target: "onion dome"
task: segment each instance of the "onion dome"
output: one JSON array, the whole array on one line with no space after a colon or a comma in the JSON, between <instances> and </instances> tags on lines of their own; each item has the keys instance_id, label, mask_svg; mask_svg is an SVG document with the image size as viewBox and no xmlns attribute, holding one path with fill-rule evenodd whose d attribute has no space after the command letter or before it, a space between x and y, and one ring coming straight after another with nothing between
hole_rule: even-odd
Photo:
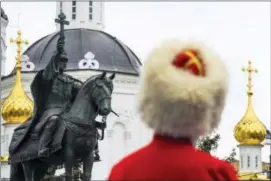
<instances>
[{"instance_id":1,"label":"onion dome","mask_svg":"<svg viewBox=\"0 0 271 181\"><path fill-rule=\"evenodd\" d=\"M1 156L1 163L6 162L8 162L9 156L7 155L3 156Z\"/></svg>"},{"instance_id":2,"label":"onion dome","mask_svg":"<svg viewBox=\"0 0 271 181\"><path fill-rule=\"evenodd\" d=\"M266 177L263 173L251 173L249 174L244 174L239 176L238 178L240 181L243 180L248 181L248 180L252 181L255 180L260 181L258 180L265 181L263 180L270 181L270 179Z\"/></svg>"},{"instance_id":3,"label":"onion dome","mask_svg":"<svg viewBox=\"0 0 271 181\"><path fill-rule=\"evenodd\" d=\"M21 65L22 59L21 54L22 44L28 44L27 40L22 40L21 33L20 29L17 33L17 37L15 40L11 39L10 42L12 43L16 43L17 47L16 66L16 78L14 86L10 94L3 100L2 105L2 116L6 122L7 123L19 124L24 122L32 115L33 109L33 103L24 90L21 80Z\"/></svg>"},{"instance_id":4,"label":"onion dome","mask_svg":"<svg viewBox=\"0 0 271 181\"><path fill-rule=\"evenodd\" d=\"M267 134L265 125L260 121L255 112L252 105L252 94L253 96L252 87L252 72L257 72L257 70L252 68L251 63L251 61L248 62L248 67L241 70L249 72L248 73L248 85L247 83L248 91L247 93L248 97L248 104L246 112L242 119L237 124L234 129L234 136L237 141L242 145L257 145L261 144L264 140Z\"/></svg>"},{"instance_id":5,"label":"onion dome","mask_svg":"<svg viewBox=\"0 0 271 181\"><path fill-rule=\"evenodd\" d=\"M133 51L126 45L116 38L109 34L102 31L95 30L89 29L80 28L76 29L64 29L65 43L64 47L69 61L67 63L67 70L70 71L87 70L108 71L110 72L121 73L138 76L140 71L141 63L139 59ZM28 57L28 61L24 62L23 60L22 71L25 72L35 72L45 68L51 58L53 54L56 50L57 41L59 37L59 32L55 32L44 37L38 40L26 49L26 51L22 54Z\"/></svg>"}]
</instances>

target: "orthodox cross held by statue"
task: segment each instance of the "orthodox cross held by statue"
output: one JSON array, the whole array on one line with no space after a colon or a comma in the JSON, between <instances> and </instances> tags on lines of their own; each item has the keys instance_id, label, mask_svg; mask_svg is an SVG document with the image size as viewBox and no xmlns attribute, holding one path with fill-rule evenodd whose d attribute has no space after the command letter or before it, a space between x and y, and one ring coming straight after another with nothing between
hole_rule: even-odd
<instances>
[{"instance_id":1,"label":"orthodox cross held by statue","mask_svg":"<svg viewBox=\"0 0 271 181\"><path fill-rule=\"evenodd\" d=\"M61 24L60 25L60 29L59 36L60 34L59 40L62 40L63 44L61 45L60 52L63 53L64 49L63 51L65 42L64 39L65 41L64 30L64 25L69 25L69 21L66 20L66 16L62 11L62 2L60 2L61 4L60 3L61 8L60 13L58 16L59 19L55 19L55 23Z\"/></svg>"},{"instance_id":2,"label":"orthodox cross held by statue","mask_svg":"<svg viewBox=\"0 0 271 181\"><path fill-rule=\"evenodd\" d=\"M62 12L62 8L61 11L59 15L58 16L59 19L55 19L55 22L59 24L60 24L60 33L59 31L60 37L64 39L64 25L68 25L70 24L69 21L66 20L66 15ZM62 7L62 3L61 1L61 5Z\"/></svg>"}]
</instances>

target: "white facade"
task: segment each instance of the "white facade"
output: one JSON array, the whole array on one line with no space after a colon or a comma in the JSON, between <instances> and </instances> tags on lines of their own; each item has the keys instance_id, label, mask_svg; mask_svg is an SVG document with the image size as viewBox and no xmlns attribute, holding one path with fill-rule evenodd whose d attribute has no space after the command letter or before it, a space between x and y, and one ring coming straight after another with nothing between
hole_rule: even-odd
<instances>
[{"instance_id":1,"label":"white facade","mask_svg":"<svg viewBox=\"0 0 271 181\"><path fill-rule=\"evenodd\" d=\"M4 124L6 123L2 124L1 135L2 136L1 139L2 139L1 142L1 155L4 156L8 155L8 148L11 141L11 139L13 132L14 129L20 125L18 124Z\"/></svg>"},{"instance_id":2,"label":"white facade","mask_svg":"<svg viewBox=\"0 0 271 181\"><path fill-rule=\"evenodd\" d=\"M6 33L6 29L8 25L8 20L5 20L5 19L1 17L1 41L0 39L1 43L1 59L2 63L1 68L1 75L5 75L6 74L5 70L6 64L6 52L7 46Z\"/></svg>"},{"instance_id":3,"label":"white facade","mask_svg":"<svg viewBox=\"0 0 271 181\"><path fill-rule=\"evenodd\" d=\"M152 132L141 123L137 113L136 112L136 96L138 89L138 85L139 77L121 74L116 74L116 78L114 80L114 91L112 97L112 108L118 113L120 117L110 114L107 119L107 127L104 140L99 143L100 150L100 154L102 161L94 164L93 173L93 180L99 180L106 179L112 166L121 158L144 145L152 138ZM9 77L2 81L3 88L1 93L4 99L9 94L13 87L15 76ZM6 124L2 130L3 136L9 139L3 139L2 145L9 145L13 130L18 125L10 125ZM88 70L79 70L68 74L83 81L89 77L98 73L99 72L92 72ZM22 73L22 80L25 90L31 98L30 90L30 86L35 74L29 73ZM1 178L9 178L9 164L3 163L1 169ZM8 147L4 148L2 153L7 153ZM60 173L64 171L62 169L57 172Z\"/></svg>"},{"instance_id":4,"label":"white facade","mask_svg":"<svg viewBox=\"0 0 271 181\"><path fill-rule=\"evenodd\" d=\"M9 144L10 144L13 132L14 129L20 125L18 124L8 124L2 123L1 128L1 156L7 156L8 154ZM3 162L2 164L1 162L1 178L9 178L10 171L10 167L7 162ZM3 118L2 119L3 121Z\"/></svg>"},{"instance_id":5,"label":"white facade","mask_svg":"<svg viewBox=\"0 0 271 181\"><path fill-rule=\"evenodd\" d=\"M56 11L56 17L59 15L61 7L61 3L62 5L62 11L66 16L66 20L70 21L70 25L66 25L64 29L85 28L90 29L103 30L104 28L104 4L103 0L99 1L69 1L57 2ZM56 24L57 28L58 31L59 29L59 24Z\"/></svg>"},{"instance_id":6,"label":"white facade","mask_svg":"<svg viewBox=\"0 0 271 181\"><path fill-rule=\"evenodd\" d=\"M262 159L261 150L263 146L264 145L238 145L239 149L240 156L239 173L239 174L250 173L257 173L262 172Z\"/></svg>"},{"instance_id":7,"label":"white facade","mask_svg":"<svg viewBox=\"0 0 271 181\"><path fill-rule=\"evenodd\" d=\"M268 145L271 146L271 139L265 139L264 141L264 145Z\"/></svg>"}]
</instances>

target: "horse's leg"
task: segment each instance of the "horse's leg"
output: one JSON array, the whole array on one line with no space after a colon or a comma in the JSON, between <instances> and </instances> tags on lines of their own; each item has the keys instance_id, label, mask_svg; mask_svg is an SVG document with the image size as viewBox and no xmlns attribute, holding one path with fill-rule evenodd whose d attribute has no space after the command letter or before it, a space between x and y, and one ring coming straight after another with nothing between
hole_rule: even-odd
<instances>
[{"instance_id":1,"label":"horse's leg","mask_svg":"<svg viewBox=\"0 0 271 181\"><path fill-rule=\"evenodd\" d=\"M25 179L25 181L35 181L33 175L34 177L34 167L31 167L31 163L29 162L24 162L22 163Z\"/></svg>"},{"instance_id":2,"label":"horse's leg","mask_svg":"<svg viewBox=\"0 0 271 181\"><path fill-rule=\"evenodd\" d=\"M74 156L72 148L68 145L65 150L65 181L72 181L72 170L74 162Z\"/></svg>"},{"instance_id":3,"label":"horse's leg","mask_svg":"<svg viewBox=\"0 0 271 181\"><path fill-rule=\"evenodd\" d=\"M73 157L74 157L72 149L69 147L67 147L65 153L65 181L72 181L72 177L73 175L72 176L73 161Z\"/></svg>"},{"instance_id":4,"label":"horse's leg","mask_svg":"<svg viewBox=\"0 0 271 181\"><path fill-rule=\"evenodd\" d=\"M47 172L48 168L47 164L43 164L45 165L39 165L38 169L35 170L33 177L34 181L41 181L44 177Z\"/></svg>"},{"instance_id":5,"label":"horse's leg","mask_svg":"<svg viewBox=\"0 0 271 181\"><path fill-rule=\"evenodd\" d=\"M94 161L93 148L88 155L83 159L83 181L89 181L91 180L92 172L93 165Z\"/></svg>"}]
</instances>

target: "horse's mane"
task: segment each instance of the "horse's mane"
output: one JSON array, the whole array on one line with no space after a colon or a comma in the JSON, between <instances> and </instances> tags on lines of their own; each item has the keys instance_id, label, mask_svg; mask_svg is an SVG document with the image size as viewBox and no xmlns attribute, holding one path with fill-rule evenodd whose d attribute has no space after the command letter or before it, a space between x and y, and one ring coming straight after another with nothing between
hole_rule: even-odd
<instances>
[{"instance_id":1,"label":"horse's mane","mask_svg":"<svg viewBox=\"0 0 271 181\"><path fill-rule=\"evenodd\" d=\"M84 90L86 91L84 92L88 92L90 90L91 86L91 84L101 76L102 75L95 75L90 77L82 84L81 89ZM104 78L106 79L104 79L107 83L108 88L112 91L113 91L113 86L112 81L108 81L109 79L105 77Z\"/></svg>"},{"instance_id":2,"label":"horse's mane","mask_svg":"<svg viewBox=\"0 0 271 181\"><path fill-rule=\"evenodd\" d=\"M81 88L85 88L83 87L87 86L95 80L99 75L95 75L90 77L84 82L83 83Z\"/></svg>"}]
</instances>

